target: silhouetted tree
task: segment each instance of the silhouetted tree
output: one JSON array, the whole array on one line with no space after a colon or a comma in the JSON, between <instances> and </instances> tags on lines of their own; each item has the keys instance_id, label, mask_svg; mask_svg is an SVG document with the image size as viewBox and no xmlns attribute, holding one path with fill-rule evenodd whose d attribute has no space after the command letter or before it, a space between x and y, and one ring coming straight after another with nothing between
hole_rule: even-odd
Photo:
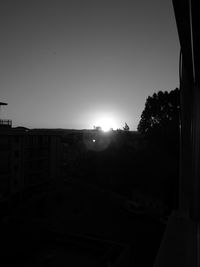
<instances>
[{"instance_id":1,"label":"silhouetted tree","mask_svg":"<svg viewBox=\"0 0 200 267\"><path fill-rule=\"evenodd\" d=\"M124 131L129 131L130 128L129 127L127 123L125 121L125 126L123 128Z\"/></svg>"},{"instance_id":2,"label":"silhouetted tree","mask_svg":"<svg viewBox=\"0 0 200 267\"><path fill-rule=\"evenodd\" d=\"M148 97L145 104L145 108L142 113L140 121L138 125L138 131L150 140L158 144L162 143L169 144L179 144L179 121L180 99L180 90L177 88L169 92L165 91L166 92L159 91L158 93L154 93L153 96Z\"/></svg>"},{"instance_id":3,"label":"silhouetted tree","mask_svg":"<svg viewBox=\"0 0 200 267\"><path fill-rule=\"evenodd\" d=\"M143 135L147 141L147 148L145 152L145 156L141 162L143 177L147 177L149 178L142 183L145 185L151 186L157 194L161 193L163 200L170 208L177 208L178 203L179 185L179 129L180 121L179 123L180 103L180 90L177 88L169 92L164 92L160 91L147 98L144 109L141 116L141 119L138 125L138 131L143 134Z\"/></svg>"}]
</instances>

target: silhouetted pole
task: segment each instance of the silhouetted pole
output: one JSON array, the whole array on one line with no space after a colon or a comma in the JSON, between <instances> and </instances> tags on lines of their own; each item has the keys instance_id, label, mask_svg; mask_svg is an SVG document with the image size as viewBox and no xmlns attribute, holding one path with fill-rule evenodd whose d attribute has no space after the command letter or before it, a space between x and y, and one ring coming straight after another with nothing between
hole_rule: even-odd
<instances>
[{"instance_id":1,"label":"silhouetted pole","mask_svg":"<svg viewBox=\"0 0 200 267\"><path fill-rule=\"evenodd\" d=\"M183 61L182 54L181 57L181 77L180 82L181 102L180 100L181 106L181 112L180 116L181 120L180 139L180 168L179 191L179 209L183 212L189 215L190 210L191 194L192 196L191 180L187 178L190 177L192 168L191 151L191 104L192 100L191 87L191 82Z\"/></svg>"},{"instance_id":2,"label":"silhouetted pole","mask_svg":"<svg viewBox=\"0 0 200 267\"><path fill-rule=\"evenodd\" d=\"M200 198L198 196L200 192L200 81L200 57L198 49L200 44L199 34L198 13L197 15L198 7L195 1L190 0L174 1L173 2L181 48L180 73L181 104L181 151L180 156L181 160L180 169L180 209L186 213L195 220L200 219L200 207L199 202Z\"/></svg>"}]
</instances>

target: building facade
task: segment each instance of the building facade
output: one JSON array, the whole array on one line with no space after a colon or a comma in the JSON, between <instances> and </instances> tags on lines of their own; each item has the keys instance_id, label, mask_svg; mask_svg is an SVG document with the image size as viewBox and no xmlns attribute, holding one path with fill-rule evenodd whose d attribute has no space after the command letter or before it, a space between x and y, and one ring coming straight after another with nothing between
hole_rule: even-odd
<instances>
[{"instance_id":1,"label":"building facade","mask_svg":"<svg viewBox=\"0 0 200 267\"><path fill-rule=\"evenodd\" d=\"M46 185L59 178L60 174L60 169L61 147L60 136L47 130L37 130L19 129L0 125L0 198L0 202L8 201L14 196L23 194L28 191L33 192L39 188Z\"/></svg>"}]
</instances>

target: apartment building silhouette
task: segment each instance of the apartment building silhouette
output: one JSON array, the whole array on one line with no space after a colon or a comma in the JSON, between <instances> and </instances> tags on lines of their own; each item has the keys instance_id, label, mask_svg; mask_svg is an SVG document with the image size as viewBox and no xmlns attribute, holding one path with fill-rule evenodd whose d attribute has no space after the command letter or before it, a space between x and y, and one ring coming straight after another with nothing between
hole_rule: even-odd
<instances>
[{"instance_id":1,"label":"apartment building silhouette","mask_svg":"<svg viewBox=\"0 0 200 267\"><path fill-rule=\"evenodd\" d=\"M31 194L40 188L48 185L55 179L59 177L60 173L60 161L61 147L60 136L57 134L47 130L31 130L21 127L12 128L12 121L0 119L0 177L1 175L0 184L0 203L4 202L16 201L27 193ZM6 104L1 102L0 105Z\"/></svg>"}]
</instances>

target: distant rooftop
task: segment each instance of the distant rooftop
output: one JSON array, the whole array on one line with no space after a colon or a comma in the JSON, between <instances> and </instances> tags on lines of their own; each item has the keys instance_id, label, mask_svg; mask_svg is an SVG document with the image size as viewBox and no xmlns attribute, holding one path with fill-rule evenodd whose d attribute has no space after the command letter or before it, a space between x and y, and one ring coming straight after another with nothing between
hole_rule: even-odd
<instances>
[{"instance_id":1,"label":"distant rooftop","mask_svg":"<svg viewBox=\"0 0 200 267\"><path fill-rule=\"evenodd\" d=\"M8 105L8 104L4 102L0 102L0 105Z\"/></svg>"},{"instance_id":2,"label":"distant rooftop","mask_svg":"<svg viewBox=\"0 0 200 267\"><path fill-rule=\"evenodd\" d=\"M7 128L10 127L8 128L12 127L12 121L10 120L4 120L0 119L0 128L3 128L1 127L5 128L5 127Z\"/></svg>"},{"instance_id":3,"label":"distant rooftop","mask_svg":"<svg viewBox=\"0 0 200 267\"><path fill-rule=\"evenodd\" d=\"M12 121L11 120L7 120L1 119L1 116L0 119L0 129L11 128L12 126ZM0 109L1 107L1 106L5 106L8 105L8 104L4 102L0 102ZM1 108L0 110L1 112Z\"/></svg>"}]
</instances>

